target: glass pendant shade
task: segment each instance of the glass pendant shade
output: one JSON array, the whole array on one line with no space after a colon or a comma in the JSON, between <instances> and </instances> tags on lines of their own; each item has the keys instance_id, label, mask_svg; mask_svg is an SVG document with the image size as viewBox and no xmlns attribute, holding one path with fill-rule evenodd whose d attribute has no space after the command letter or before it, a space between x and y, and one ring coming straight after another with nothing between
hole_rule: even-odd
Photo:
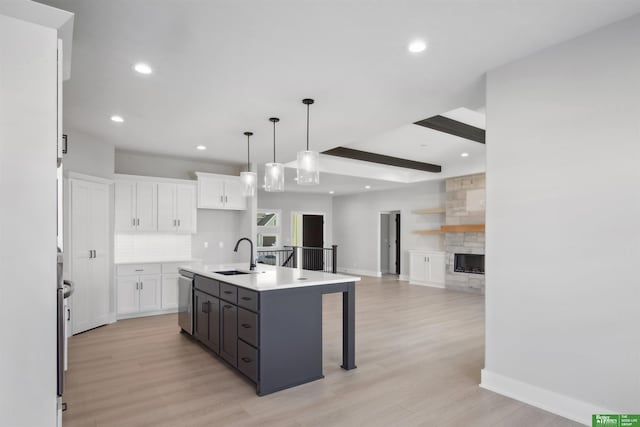
<instances>
[{"instance_id":1,"label":"glass pendant shade","mask_svg":"<svg viewBox=\"0 0 640 427\"><path fill-rule=\"evenodd\" d=\"M306 98L301 101L307 107L306 128L306 150L298 152L297 157L297 181L298 185L319 185L319 152L309 150L309 107L314 103L314 99Z\"/></svg>"},{"instance_id":2,"label":"glass pendant shade","mask_svg":"<svg viewBox=\"0 0 640 427\"><path fill-rule=\"evenodd\" d=\"M297 157L297 183L300 185L315 185L319 184L319 153L314 151L307 150L298 152Z\"/></svg>"},{"instance_id":3,"label":"glass pendant shade","mask_svg":"<svg viewBox=\"0 0 640 427\"><path fill-rule=\"evenodd\" d=\"M284 192L284 182L285 172L283 163L265 163L265 185L264 189L268 192Z\"/></svg>"},{"instance_id":4,"label":"glass pendant shade","mask_svg":"<svg viewBox=\"0 0 640 427\"><path fill-rule=\"evenodd\" d=\"M242 186L242 190L243 196L249 197L253 197L256 193L257 183L257 174L254 172L247 171L240 173L240 179Z\"/></svg>"}]
</instances>

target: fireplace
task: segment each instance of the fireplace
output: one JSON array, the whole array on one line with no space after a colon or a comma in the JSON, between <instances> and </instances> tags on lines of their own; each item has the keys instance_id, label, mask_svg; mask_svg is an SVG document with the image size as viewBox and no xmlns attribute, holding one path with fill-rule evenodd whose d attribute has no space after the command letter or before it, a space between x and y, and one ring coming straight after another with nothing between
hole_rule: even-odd
<instances>
[{"instance_id":1,"label":"fireplace","mask_svg":"<svg viewBox=\"0 0 640 427\"><path fill-rule=\"evenodd\" d=\"M460 254L456 253L454 256L454 272L464 273L479 274L485 275L484 259L485 255L471 254Z\"/></svg>"}]
</instances>

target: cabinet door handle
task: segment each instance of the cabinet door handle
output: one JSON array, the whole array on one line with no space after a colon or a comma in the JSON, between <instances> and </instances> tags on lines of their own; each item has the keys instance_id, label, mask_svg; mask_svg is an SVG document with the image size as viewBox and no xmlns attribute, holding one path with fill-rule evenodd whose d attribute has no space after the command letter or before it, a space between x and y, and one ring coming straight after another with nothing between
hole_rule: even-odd
<instances>
[{"instance_id":1,"label":"cabinet door handle","mask_svg":"<svg viewBox=\"0 0 640 427\"><path fill-rule=\"evenodd\" d=\"M230 305L226 305L222 307L225 309L230 309L233 307Z\"/></svg>"},{"instance_id":2,"label":"cabinet door handle","mask_svg":"<svg viewBox=\"0 0 640 427\"><path fill-rule=\"evenodd\" d=\"M243 296L245 297L241 297L242 300L247 301L249 301L253 298L249 297Z\"/></svg>"},{"instance_id":3,"label":"cabinet door handle","mask_svg":"<svg viewBox=\"0 0 640 427\"><path fill-rule=\"evenodd\" d=\"M225 294L231 294L234 292L230 291L226 290L228 291L224 291Z\"/></svg>"},{"instance_id":4,"label":"cabinet door handle","mask_svg":"<svg viewBox=\"0 0 640 427\"><path fill-rule=\"evenodd\" d=\"M94 258L97 258L97 251L95 250L93 250L94 256Z\"/></svg>"},{"instance_id":5,"label":"cabinet door handle","mask_svg":"<svg viewBox=\"0 0 640 427\"><path fill-rule=\"evenodd\" d=\"M140 224L140 219L138 218L136 222L136 225L139 226Z\"/></svg>"},{"instance_id":6,"label":"cabinet door handle","mask_svg":"<svg viewBox=\"0 0 640 427\"><path fill-rule=\"evenodd\" d=\"M70 308L68 308L67 311L67 321L70 321Z\"/></svg>"},{"instance_id":7,"label":"cabinet door handle","mask_svg":"<svg viewBox=\"0 0 640 427\"><path fill-rule=\"evenodd\" d=\"M132 218L132 226L135 226L136 224L136 219L134 218Z\"/></svg>"},{"instance_id":8,"label":"cabinet door handle","mask_svg":"<svg viewBox=\"0 0 640 427\"><path fill-rule=\"evenodd\" d=\"M244 324L241 324L241 328L242 327L246 329L250 329L251 327L251 325L246 323L242 323Z\"/></svg>"},{"instance_id":9,"label":"cabinet door handle","mask_svg":"<svg viewBox=\"0 0 640 427\"><path fill-rule=\"evenodd\" d=\"M140 284L140 288L142 291L143 287L143 283L141 280Z\"/></svg>"},{"instance_id":10,"label":"cabinet door handle","mask_svg":"<svg viewBox=\"0 0 640 427\"><path fill-rule=\"evenodd\" d=\"M89 250L89 259L93 258L92 257L92 250Z\"/></svg>"},{"instance_id":11,"label":"cabinet door handle","mask_svg":"<svg viewBox=\"0 0 640 427\"><path fill-rule=\"evenodd\" d=\"M139 282L136 282L136 290L140 289L139 288Z\"/></svg>"},{"instance_id":12,"label":"cabinet door handle","mask_svg":"<svg viewBox=\"0 0 640 427\"><path fill-rule=\"evenodd\" d=\"M138 272L142 272L145 270L143 269L137 269L134 271Z\"/></svg>"},{"instance_id":13,"label":"cabinet door handle","mask_svg":"<svg viewBox=\"0 0 640 427\"><path fill-rule=\"evenodd\" d=\"M246 363L250 363L252 360L250 358L246 357L242 357L241 360Z\"/></svg>"},{"instance_id":14,"label":"cabinet door handle","mask_svg":"<svg viewBox=\"0 0 640 427\"><path fill-rule=\"evenodd\" d=\"M173 223L174 228L176 225L177 227L177 222L174 218Z\"/></svg>"},{"instance_id":15,"label":"cabinet door handle","mask_svg":"<svg viewBox=\"0 0 640 427\"><path fill-rule=\"evenodd\" d=\"M222 204L224 200L222 194L220 197L220 201Z\"/></svg>"},{"instance_id":16,"label":"cabinet door handle","mask_svg":"<svg viewBox=\"0 0 640 427\"><path fill-rule=\"evenodd\" d=\"M210 313L209 306L210 303L208 302L203 302L202 305L202 312L205 313Z\"/></svg>"},{"instance_id":17,"label":"cabinet door handle","mask_svg":"<svg viewBox=\"0 0 640 427\"><path fill-rule=\"evenodd\" d=\"M228 201L228 198L225 194L225 203L229 202Z\"/></svg>"},{"instance_id":18,"label":"cabinet door handle","mask_svg":"<svg viewBox=\"0 0 640 427\"><path fill-rule=\"evenodd\" d=\"M177 225L180 226L181 224L179 218L177 221Z\"/></svg>"}]
</instances>

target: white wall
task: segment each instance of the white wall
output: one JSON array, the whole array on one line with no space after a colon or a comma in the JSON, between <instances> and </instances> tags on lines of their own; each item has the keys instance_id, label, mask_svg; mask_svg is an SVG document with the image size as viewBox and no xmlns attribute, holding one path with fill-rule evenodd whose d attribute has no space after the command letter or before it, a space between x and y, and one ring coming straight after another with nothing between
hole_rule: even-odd
<instances>
[{"instance_id":1,"label":"white wall","mask_svg":"<svg viewBox=\"0 0 640 427\"><path fill-rule=\"evenodd\" d=\"M401 211L401 275L408 277L409 267L409 256L407 250L417 248L442 250L441 235L419 235L412 232L416 229L438 229L444 219L438 215L423 215L413 214L414 210L433 207L444 206L444 181L430 181L417 184L412 184L395 190L365 192L354 195L337 196L333 198L334 240L339 247L338 270L360 274L375 275L379 273L379 224L380 212Z\"/></svg>"},{"instance_id":2,"label":"white wall","mask_svg":"<svg viewBox=\"0 0 640 427\"><path fill-rule=\"evenodd\" d=\"M72 129L65 128L64 131L68 136L68 152L64 156L64 162L63 164L65 173L71 171L95 176L103 178L112 179L114 171L114 145L88 134Z\"/></svg>"},{"instance_id":3,"label":"white wall","mask_svg":"<svg viewBox=\"0 0 640 427\"><path fill-rule=\"evenodd\" d=\"M56 197L57 82L56 77L57 32L53 29L0 15L0 195L2 203L0 210L0 268L2 275L0 295L0 426L55 426L56 422Z\"/></svg>"},{"instance_id":4,"label":"white wall","mask_svg":"<svg viewBox=\"0 0 640 427\"><path fill-rule=\"evenodd\" d=\"M640 413L640 282L635 268L640 258L640 168L640 14L633 17L488 73L487 91L486 332L486 361L481 385L590 425L591 413Z\"/></svg>"},{"instance_id":5,"label":"white wall","mask_svg":"<svg viewBox=\"0 0 640 427\"><path fill-rule=\"evenodd\" d=\"M115 152L115 172L121 174L129 174L160 177L182 179L195 179L194 171L234 175L238 175L242 168L238 166L221 163L210 160L189 159L171 156L152 154L117 149Z\"/></svg>"},{"instance_id":6,"label":"white wall","mask_svg":"<svg viewBox=\"0 0 640 427\"><path fill-rule=\"evenodd\" d=\"M258 209L278 209L282 211L281 228L281 236L282 244L279 246L292 245L291 220L291 212L320 213L325 213L325 225L324 223L325 238L324 247L330 247L333 243L333 208L332 197L328 195L304 193L295 193L291 192L275 193L260 191L258 193Z\"/></svg>"}]
</instances>

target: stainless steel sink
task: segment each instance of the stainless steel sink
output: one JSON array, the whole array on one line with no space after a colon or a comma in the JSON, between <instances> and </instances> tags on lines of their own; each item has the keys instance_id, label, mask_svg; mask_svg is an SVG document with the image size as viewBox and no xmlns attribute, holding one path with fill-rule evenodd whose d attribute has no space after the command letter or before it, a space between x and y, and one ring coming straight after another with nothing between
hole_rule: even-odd
<instances>
[{"instance_id":1,"label":"stainless steel sink","mask_svg":"<svg viewBox=\"0 0 640 427\"><path fill-rule=\"evenodd\" d=\"M236 270L228 270L224 271L215 271L214 273L218 274L227 275L238 275L249 274L249 272L247 272Z\"/></svg>"}]
</instances>

